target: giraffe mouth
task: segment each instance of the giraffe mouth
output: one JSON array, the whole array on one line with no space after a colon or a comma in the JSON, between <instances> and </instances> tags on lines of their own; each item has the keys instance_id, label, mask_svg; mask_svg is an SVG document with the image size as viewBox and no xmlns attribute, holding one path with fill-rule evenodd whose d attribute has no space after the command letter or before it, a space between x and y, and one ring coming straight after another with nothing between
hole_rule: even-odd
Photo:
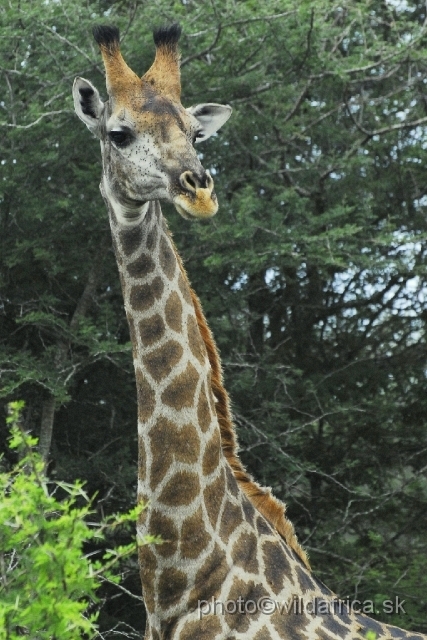
<instances>
[{"instance_id":1,"label":"giraffe mouth","mask_svg":"<svg viewBox=\"0 0 427 640\"><path fill-rule=\"evenodd\" d=\"M190 220L210 218L216 214L218 209L218 203L215 194L209 189L197 188L194 194L181 193L173 199L173 204L180 215L186 219Z\"/></svg>"},{"instance_id":2,"label":"giraffe mouth","mask_svg":"<svg viewBox=\"0 0 427 640\"><path fill-rule=\"evenodd\" d=\"M193 221L197 219L197 216L196 216L189 212L185 210L185 209L175 202L174 201L174 205L177 211L184 219Z\"/></svg>"}]
</instances>

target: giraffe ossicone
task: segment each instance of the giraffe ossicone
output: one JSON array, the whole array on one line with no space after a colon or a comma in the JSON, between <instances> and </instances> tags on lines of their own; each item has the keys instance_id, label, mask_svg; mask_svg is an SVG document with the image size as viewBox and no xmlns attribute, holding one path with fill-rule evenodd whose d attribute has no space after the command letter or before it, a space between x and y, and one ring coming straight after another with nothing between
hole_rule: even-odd
<instances>
[{"instance_id":1,"label":"giraffe ossicone","mask_svg":"<svg viewBox=\"0 0 427 640\"><path fill-rule=\"evenodd\" d=\"M107 102L103 102L96 88L86 79L76 78L73 89L76 114L100 140L103 168L100 188L108 209L111 229L133 349L138 408L138 499L150 502L138 524L138 533L160 535L164 544L141 546L139 552L142 586L147 612L146 640L236 639L255 640L361 640L371 630L380 638L420 639L426 637L375 622L343 604L310 573L306 557L296 541L292 526L285 518L283 506L248 477L237 457L227 395L223 388L219 357L198 300L190 286L160 209L159 199L172 202L183 218L210 218L218 209L212 178L201 164L193 145L215 133L230 117L231 107L210 102L186 109L181 105L178 42L181 29L176 25L154 31L156 57L151 67L141 78L128 67L120 52L119 33L115 27L96 27L93 34L101 50L106 72Z\"/></svg>"}]
</instances>

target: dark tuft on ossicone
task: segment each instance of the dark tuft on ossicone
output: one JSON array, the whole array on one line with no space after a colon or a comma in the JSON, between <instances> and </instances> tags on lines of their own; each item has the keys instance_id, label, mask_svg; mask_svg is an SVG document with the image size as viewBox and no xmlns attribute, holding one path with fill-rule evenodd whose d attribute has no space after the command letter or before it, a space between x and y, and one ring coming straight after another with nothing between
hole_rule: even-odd
<instances>
[{"instance_id":1,"label":"dark tuft on ossicone","mask_svg":"<svg viewBox=\"0 0 427 640\"><path fill-rule=\"evenodd\" d=\"M174 48L177 44L180 38L182 29L178 23L174 23L173 25L156 28L153 32L153 36L156 47L163 47Z\"/></svg>"},{"instance_id":2,"label":"dark tuft on ossicone","mask_svg":"<svg viewBox=\"0 0 427 640\"><path fill-rule=\"evenodd\" d=\"M108 51L112 52L116 50L119 46L120 38L119 30L116 26L102 25L95 25L92 30L94 38L97 43L100 47L105 47Z\"/></svg>"}]
</instances>

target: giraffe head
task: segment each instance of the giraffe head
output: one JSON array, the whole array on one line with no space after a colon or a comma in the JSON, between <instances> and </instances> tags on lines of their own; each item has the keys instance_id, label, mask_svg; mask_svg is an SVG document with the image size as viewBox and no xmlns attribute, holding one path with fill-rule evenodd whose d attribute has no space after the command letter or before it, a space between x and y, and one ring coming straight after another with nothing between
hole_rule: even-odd
<instances>
[{"instance_id":1,"label":"giraffe head","mask_svg":"<svg viewBox=\"0 0 427 640\"><path fill-rule=\"evenodd\" d=\"M178 42L181 30L177 24L154 31L156 50L155 62L141 78L128 67L120 52L118 28L102 26L94 27L94 37L100 47L105 67L108 100L103 103L97 90L89 81L79 77L75 79L73 90L74 102L77 115L100 140L103 160L103 171L101 190L110 203L119 222L127 224L140 220L152 200L171 201L182 216L189 219L210 217L216 213L218 206L211 175L202 166L193 144L207 139L223 125L231 114L230 106L211 103L201 104L186 109L181 104Z\"/></svg>"}]
</instances>

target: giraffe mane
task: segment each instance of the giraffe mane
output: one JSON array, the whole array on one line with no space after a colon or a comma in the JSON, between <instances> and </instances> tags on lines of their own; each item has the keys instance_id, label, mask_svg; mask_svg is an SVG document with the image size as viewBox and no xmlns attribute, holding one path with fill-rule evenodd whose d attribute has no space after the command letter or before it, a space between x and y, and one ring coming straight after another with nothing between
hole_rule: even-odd
<instances>
[{"instance_id":1,"label":"giraffe mane","mask_svg":"<svg viewBox=\"0 0 427 640\"><path fill-rule=\"evenodd\" d=\"M211 331L205 317L198 297L189 284L199 330L206 348L211 368L211 389L216 400L215 406L220 429L221 447L227 461L239 486L256 509L274 528L310 571L311 570L307 554L298 541L293 525L286 516L286 505L273 495L270 488L266 488L259 485L246 470L238 456L238 444L234 424L232 419L229 396L223 385L222 367L218 350ZM176 257L182 274L189 285L188 278L179 253L175 250Z\"/></svg>"}]
</instances>

